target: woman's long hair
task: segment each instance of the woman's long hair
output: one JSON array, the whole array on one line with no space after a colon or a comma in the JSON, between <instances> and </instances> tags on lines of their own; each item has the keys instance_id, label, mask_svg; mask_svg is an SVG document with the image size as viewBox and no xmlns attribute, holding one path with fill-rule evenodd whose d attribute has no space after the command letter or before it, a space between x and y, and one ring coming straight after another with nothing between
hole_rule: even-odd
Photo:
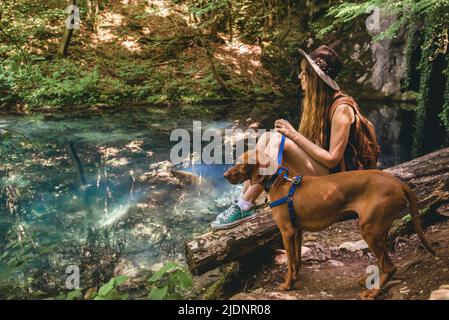
<instances>
[{"instance_id":1,"label":"woman's long hair","mask_svg":"<svg viewBox=\"0 0 449 320\"><path fill-rule=\"evenodd\" d=\"M324 148L326 143L327 120L328 110L332 104L335 91L321 79L311 66L306 59L302 59L301 66L302 70L304 70L307 81L303 103L302 113L299 130L305 137L319 146Z\"/></svg>"}]
</instances>

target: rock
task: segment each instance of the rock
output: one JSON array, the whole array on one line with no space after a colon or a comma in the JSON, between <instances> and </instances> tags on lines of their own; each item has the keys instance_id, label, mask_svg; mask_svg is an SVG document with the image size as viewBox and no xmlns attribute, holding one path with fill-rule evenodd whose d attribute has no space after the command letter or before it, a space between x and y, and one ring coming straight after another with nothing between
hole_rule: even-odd
<instances>
[{"instance_id":1,"label":"rock","mask_svg":"<svg viewBox=\"0 0 449 320\"><path fill-rule=\"evenodd\" d=\"M222 209L227 207L231 205L231 199L228 197L225 197L221 198L214 200L215 205L218 209Z\"/></svg>"},{"instance_id":2,"label":"rock","mask_svg":"<svg viewBox=\"0 0 449 320\"><path fill-rule=\"evenodd\" d=\"M156 202L157 203L161 203L168 200L171 196L171 192L165 188L160 188L155 188L149 191L147 195L147 199L150 201Z\"/></svg>"},{"instance_id":3,"label":"rock","mask_svg":"<svg viewBox=\"0 0 449 320\"><path fill-rule=\"evenodd\" d=\"M400 82L404 75L406 70L406 63L404 58L403 45L405 36L402 28L394 39L384 39L380 41L376 41L371 44L371 48L374 64L372 68L371 79L370 79L373 87L376 91L380 91L386 94L394 94L400 92L401 85ZM373 35L377 35L384 31L392 24L396 22L398 18L394 15L380 14L380 29L376 30L376 29L369 30L369 33Z\"/></svg>"},{"instance_id":4,"label":"rock","mask_svg":"<svg viewBox=\"0 0 449 320\"><path fill-rule=\"evenodd\" d=\"M276 250L277 253L274 259L276 264L280 265L285 264L287 264L287 256L285 252L285 250Z\"/></svg>"},{"instance_id":5,"label":"rock","mask_svg":"<svg viewBox=\"0 0 449 320\"><path fill-rule=\"evenodd\" d=\"M329 260L328 263L333 266L336 267L342 267L346 265L342 262L335 260Z\"/></svg>"},{"instance_id":6,"label":"rock","mask_svg":"<svg viewBox=\"0 0 449 320\"><path fill-rule=\"evenodd\" d=\"M114 269L114 275L118 276L119 275L124 275L128 276L132 278L136 277L140 274L141 270L139 270L138 266L135 266L133 262L124 258L122 258L117 264Z\"/></svg>"},{"instance_id":7,"label":"rock","mask_svg":"<svg viewBox=\"0 0 449 320\"><path fill-rule=\"evenodd\" d=\"M162 263L156 263L152 265L151 265L149 269L152 272L156 272L162 268L164 264Z\"/></svg>"},{"instance_id":8,"label":"rock","mask_svg":"<svg viewBox=\"0 0 449 320\"><path fill-rule=\"evenodd\" d=\"M190 172L185 171L173 170L171 172L173 176L177 178L182 185L199 185L201 181L201 178L198 176Z\"/></svg>"},{"instance_id":9,"label":"rock","mask_svg":"<svg viewBox=\"0 0 449 320\"><path fill-rule=\"evenodd\" d=\"M361 241L353 242L345 242L341 244L338 248L338 250L346 250L351 252L355 252L368 249L368 245L367 244L364 240L359 240Z\"/></svg>"},{"instance_id":10,"label":"rock","mask_svg":"<svg viewBox=\"0 0 449 320\"><path fill-rule=\"evenodd\" d=\"M305 236L304 234L303 241L315 241L319 239L315 236L310 234L306 234Z\"/></svg>"},{"instance_id":11,"label":"rock","mask_svg":"<svg viewBox=\"0 0 449 320\"><path fill-rule=\"evenodd\" d=\"M286 292L275 292L271 291L269 292L261 291L258 289L248 293L238 293L231 297L230 300L297 300L298 298L294 295L290 293Z\"/></svg>"},{"instance_id":12,"label":"rock","mask_svg":"<svg viewBox=\"0 0 449 320\"><path fill-rule=\"evenodd\" d=\"M229 283L234 279L235 279L239 272L240 268L240 262L231 262L221 268L219 276L215 282L209 285L207 289L201 297L201 300L216 300L222 298L225 286Z\"/></svg>"},{"instance_id":13,"label":"rock","mask_svg":"<svg viewBox=\"0 0 449 320\"><path fill-rule=\"evenodd\" d=\"M429 300L449 300L449 285L441 285L438 290L432 291L430 295Z\"/></svg>"},{"instance_id":14,"label":"rock","mask_svg":"<svg viewBox=\"0 0 449 320\"><path fill-rule=\"evenodd\" d=\"M321 295L325 297L332 297L333 295L328 293L325 291L321 291L320 294Z\"/></svg>"},{"instance_id":15,"label":"rock","mask_svg":"<svg viewBox=\"0 0 449 320\"><path fill-rule=\"evenodd\" d=\"M287 257L286 252L285 250L277 249L276 252L275 260L276 264L287 264ZM303 260L311 260L316 258L313 256L312 255L312 251L309 247L303 246L302 247L301 252L301 256Z\"/></svg>"},{"instance_id":16,"label":"rock","mask_svg":"<svg viewBox=\"0 0 449 320\"><path fill-rule=\"evenodd\" d=\"M309 247L303 246L302 246L301 250L301 254L302 258L306 258L306 257L310 256L311 252L311 249Z\"/></svg>"}]
</instances>

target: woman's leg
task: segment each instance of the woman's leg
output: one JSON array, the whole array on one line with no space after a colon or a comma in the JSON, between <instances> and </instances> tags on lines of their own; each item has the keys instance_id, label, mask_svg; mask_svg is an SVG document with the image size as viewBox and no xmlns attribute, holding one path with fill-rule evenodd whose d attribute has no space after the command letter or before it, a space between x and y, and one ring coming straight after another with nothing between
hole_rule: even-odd
<instances>
[{"instance_id":1,"label":"woman's leg","mask_svg":"<svg viewBox=\"0 0 449 320\"><path fill-rule=\"evenodd\" d=\"M244 184L242 192L242 195L240 199L250 202L254 204L257 199L263 191L263 187L259 185L251 185L248 179ZM268 146L271 138L272 132L265 132L260 138L257 143L256 148L260 152L265 153L271 160L272 158L267 151Z\"/></svg>"},{"instance_id":2,"label":"woman's leg","mask_svg":"<svg viewBox=\"0 0 449 320\"><path fill-rule=\"evenodd\" d=\"M310 175L317 176L329 174L329 169L309 156L301 147L288 138L286 138L284 148L283 165L289 169L294 175ZM271 160L273 164L277 166L277 158L282 135L278 133L266 132L261 138L257 144L257 148L265 153ZM263 191L262 185L250 185L249 181L245 181L241 199L255 203L255 201Z\"/></svg>"},{"instance_id":3,"label":"woman's leg","mask_svg":"<svg viewBox=\"0 0 449 320\"><path fill-rule=\"evenodd\" d=\"M255 211L253 207L256 200L263 191L262 185L250 185L250 181L246 181L244 185L243 191L240 199L237 203L237 205L233 205L218 215L215 221L210 226L214 229L223 229L235 226L243 221L253 218ZM328 175L329 169L322 165L309 156L304 150L286 137L284 151L283 166L288 168L291 174L289 175ZM267 155L271 161L269 170L271 173L264 174L274 174L277 168L277 159L281 137L279 133L266 132L259 140L256 147Z\"/></svg>"},{"instance_id":4,"label":"woman's leg","mask_svg":"<svg viewBox=\"0 0 449 320\"><path fill-rule=\"evenodd\" d=\"M329 174L329 169L311 157L299 146L294 142L288 138L286 138L284 148L283 165L288 168L292 175L313 176L320 176ZM282 135L279 133L273 133L268 145L269 153L272 157L274 153L277 158L277 152L278 152L281 139Z\"/></svg>"},{"instance_id":5,"label":"woman's leg","mask_svg":"<svg viewBox=\"0 0 449 320\"><path fill-rule=\"evenodd\" d=\"M246 201L254 203L263 191L263 187L258 184L252 185L251 186L249 181L245 181L242 193L241 199L245 200Z\"/></svg>"}]
</instances>

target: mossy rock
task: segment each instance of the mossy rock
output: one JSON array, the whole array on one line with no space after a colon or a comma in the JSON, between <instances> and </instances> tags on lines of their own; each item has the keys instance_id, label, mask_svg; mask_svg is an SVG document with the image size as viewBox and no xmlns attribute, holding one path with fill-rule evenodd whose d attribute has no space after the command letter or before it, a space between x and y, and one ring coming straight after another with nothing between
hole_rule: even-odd
<instances>
[{"instance_id":1,"label":"mossy rock","mask_svg":"<svg viewBox=\"0 0 449 320\"><path fill-rule=\"evenodd\" d=\"M191 291L187 298L190 299L213 300L222 299L224 294L225 289L230 282L234 280L237 276L239 272L240 268L240 262L232 262L220 267L212 270L194 278L194 282L195 286Z\"/></svg>"}]
</instances>

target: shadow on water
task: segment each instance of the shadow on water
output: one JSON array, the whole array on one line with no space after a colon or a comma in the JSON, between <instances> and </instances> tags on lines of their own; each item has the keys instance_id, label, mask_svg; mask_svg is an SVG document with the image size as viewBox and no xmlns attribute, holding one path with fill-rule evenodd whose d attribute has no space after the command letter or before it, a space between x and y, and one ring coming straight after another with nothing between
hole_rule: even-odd
<instances>
[{"instance_id":1,"label":"shadow on water","mask_svg":"<svg viewBox=\"0 0 449 320\"><path fill-rule=\"evenodd\" d=\"M117 254L117 261L108 265L109 273L124 273L135 276L155 263L169 259L183 262L183 244L186 239L206 231L211 220L238 196L241 186L232 186L223 179L222 175L229 165L215 165L173 166L166 161L175 142L170 142L170 131L175 128L192 129L192 118L175 116L169 117L162 111L155 110L131 116L126 112L77 118L65 117L58 119L35 115L19 117L7 116L0 119L0 128L10 128L21 132L32 141L33 146L20 137L2 132L0 136L2 162L0 170L0 291L4 297L18 296L41 297L64 291L65 267L83 264L82 253L88 239L87 232L89 227L96 230L97 245ZM375 124L383 150L380 160L382 169L410 159L411 134L413 114L411 105L381 105L361 103L363 110ZM260 112L254 105L253 114L260 117L261 127L270 129L275 118L284 117L294 123L298 121L292 112ZM231 127L234 122L203 117L203 129L211 128L221 129Z\"/></svg>"}]
</instances>

